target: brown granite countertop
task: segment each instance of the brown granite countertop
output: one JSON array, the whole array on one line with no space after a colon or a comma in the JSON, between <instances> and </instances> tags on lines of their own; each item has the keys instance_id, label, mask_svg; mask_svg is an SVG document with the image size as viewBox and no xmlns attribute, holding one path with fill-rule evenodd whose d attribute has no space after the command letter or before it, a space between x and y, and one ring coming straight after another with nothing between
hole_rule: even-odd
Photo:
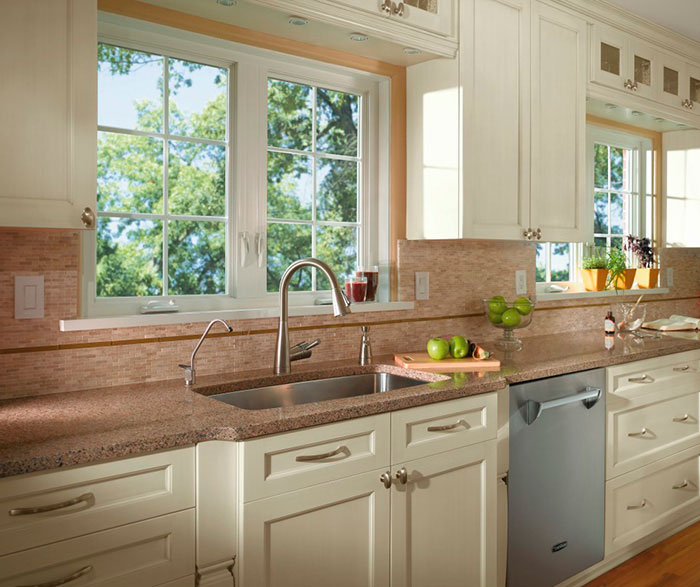
<instances>
[{"instance_id":1,"label":"brown granite countertop","mask_svg":"<svg viewBox=\"0 0 700 587\"><path fill-rule=\"evenodd\" d=\"M266 371L203 377L192 392L179 380L96 389L0 401L0 477L137 455L164 449L186 446L209 440L239 440L498 390L508 384L665 355L700 348L700 341L669 337L640 339L630 336L618 337L612 350L605 350L604 337L599 330L575 333L524 338L524 350L514 353L495 352L502 363L500 372L445 374L431 374L407 371L393 365L390 357L378 357L374 365L362 368L351 361L295 364L292 375L275 378ZM375 372L379 369L424 380L426 384L383 393L255 411L236 408L205 396L221 392L305 379Z\"/></svg>"}]
</instances>

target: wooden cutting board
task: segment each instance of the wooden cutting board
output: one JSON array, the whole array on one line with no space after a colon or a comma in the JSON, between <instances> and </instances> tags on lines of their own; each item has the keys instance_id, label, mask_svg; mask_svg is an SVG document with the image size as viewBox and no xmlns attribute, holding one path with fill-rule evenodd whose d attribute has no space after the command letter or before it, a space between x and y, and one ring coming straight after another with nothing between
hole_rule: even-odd
<instances>
[{"instance_id":1,"label":"wooden cutting board","mask_svg":"<svg viewBox=\"0 0 700 587\"><path fill-rule=\"evenodd\" d=\"M499 360L491 358L483 360L476 360L472 358L454 359L456 358L448 358L438 361L430 358L427 352L412 352L408 353L395 353L394 358L396 363L403 368L425 371L450 372L485 371L494 371L499 370L501 364Z\"/></svg>"}]
</instances>

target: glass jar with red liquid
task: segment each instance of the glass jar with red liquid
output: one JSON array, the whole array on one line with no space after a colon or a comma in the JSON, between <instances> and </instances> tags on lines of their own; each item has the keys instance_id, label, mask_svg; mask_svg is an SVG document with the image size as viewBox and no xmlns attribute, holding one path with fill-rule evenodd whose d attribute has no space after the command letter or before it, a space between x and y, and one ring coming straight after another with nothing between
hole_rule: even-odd
<instances>
[{"instance_id":1,"label":"glass jar with red liquid","mask_svg":"<svg viewBox=\"0 0 700 587\"><path fill-rule=\"evenodd\" d=\"M368 283L367 278L355 275L346 278L345 283L345 293L348 299L352 303L356 303L365 302L367 293Z\"/></svg>"},{"instance_id":2,"label":"glass jar with red liquid","mask_svg":"<svg viewBox=\"0 0 700 587\"><path fill-rule=\"evenodd\" d=\"M375 301L379 282L379 268L376 266L359 266L354 275L359 278L365 278L367 282L365 301Z\"/></svg>"}]
</instances>

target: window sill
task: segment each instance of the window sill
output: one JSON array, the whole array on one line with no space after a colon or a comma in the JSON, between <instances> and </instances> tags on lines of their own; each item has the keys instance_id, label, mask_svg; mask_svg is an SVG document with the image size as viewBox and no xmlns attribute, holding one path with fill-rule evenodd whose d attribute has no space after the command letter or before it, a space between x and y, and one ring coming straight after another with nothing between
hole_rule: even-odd
<instances>
[{"instance_id":1,"label":"window sill","mask_svg":"<svg viewBox=\"0 0 700 587\"><path fill-rule=\"evenodd\" d=\"M59 329L63 332L134 327L189 323L198 322L208 322L216 317L226 320L235 320L265 318L275 318L279 316L279 306L260 308L217 310L193 312L181 312L157 314L145 314L63 320L59 320ZM351 305L351 313L359 313L386 311L409 310L414 309L414 301L405 302L371 302ZM289 316L332 315L332 306L328 305L294 306L289 306Z\"/></svg>"},{"instance_id":2,"label":"window sill","mask_svg":"<svg viewBox=\"0 0 700 587\"><path fill-rule=\"evenodd\" d=\"M550 293L538 292L535 297L538 302L562 300L583 299L614 297L632 297L642 295L647 295L666 294L671 291L667 288L662 288L644 289L635 288L628 290L619 290L617 293L615 290L595 291L576 291L554 292Z\"/></svg>"}]
</instances>

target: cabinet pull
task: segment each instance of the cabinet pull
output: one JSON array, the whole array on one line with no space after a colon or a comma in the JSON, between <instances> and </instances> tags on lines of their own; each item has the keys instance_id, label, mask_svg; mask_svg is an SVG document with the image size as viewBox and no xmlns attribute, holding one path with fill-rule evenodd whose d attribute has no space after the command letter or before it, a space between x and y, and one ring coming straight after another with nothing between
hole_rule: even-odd
<instances>
[{"instance_id":1,"label":"cabinet pull","mask_svg":"<svg viewBox=\"0 0 700 587\"><path fill-rule=\"evenodd\" d=\"M405 16L404 15L404 10L405 6L403 1L400 1L397 5L393 6L393 11L394 15L401 17Z\"/></svg>"},{"instance_id":2,"label":"cabinet pull","mask_svg":"<svg viewBox=\"0 0 700 587\"><path fill-rule=\"evenodd\" d=\"M643 429L639 432L628 433L628 436L631 437L641 437L647 434L647 432L648 432L646 428L641 428Z\"/></svg>"},{"instance_id":3,"label":"cabinet pull","mask_svg":"<svg viewBox=\"0 0 700 587\"><path fill-rule=\"evenodd\" d=\"M680 422L685 422L689 420L689 416L690 415L686 414L682 417L678 418L679 417L673 418L673 422L682 423Z\"/></svg>"},{"instance_id":4,"label":"cabinet pull","mask_svg":"<svg viewBox=\"0 0 700 587\"><path fill-rule=\"evenodd\" d=\"M672 489L676 490L678 489L682 489L689 486L689 482L686 480L685 479L682 483L678 484L672 486Z\"/></svg>"},{"instance_id":5,"label":"cabinet pull","mask_svg":"<svg viewBox=\"0 0 700 587\"><path fill-rule=\"evenodd\" d=\"M433 426L429 426L426 431L433 432L441 432L453 430L460 426L464 426L467 430L471 426L465 421L460 419L456 422L452 424L447 425Z\"/></svg>"},{"instance_id":6,"label":"cabinet pull","mask_svg":"<svg viewBox=\"0 0 700 587\"><path fill-rule=\"evenodd\" d=\"M93 211L90 207L85 207L82 212L80 217L81 221L86 228L90 228L94 227L95 221L95 215Z\"/></svg>"},{"instance_id":7,"label":"cabinet pull","mask_svg":"<svg viewBox=\"0 0 700 587\"><path fill-rule=\"evenodd\" d=\"M638 377L632 377L628 378L628 382L637 383L654 383L655 379L647 374L642 375L644 376Z\"/></svg>"},{"instance_id":8,"label":"cabinet pull","mask_svg":"<svg viewBox=\"0 0 700 587\"><path fill-rule=\"evenodd\" d=\"M346 446L342 445L334 450L326 453L322 453L313 455L300 455L296 457L296 462L305 462L316 461L326 459L337 455L341 453L345 453L349 454L349 451Z\"/></svg>"},{"instance_id":9,"label":"cabinet pull","mask_svg":"<svg viewBox=\"0 0 700 587\"><path fill-rule=\"evenodd\" d=\"M403 467L397 471L395 475L396 479L403 485L407 485L408 475L407 471L405 467Z\"/></svg>"},{"instance_id":10,"label":"cabinet pull","mask_svg":"<svg viewBox=\"0 0 700 587\"><path fill-rule=\"evenodd\" d=\"M380 476L380 481L384 486L385 488L389 489L391 488L392 480L391 475L389 471L387 471L381 475Z\"/></svg>"},{"instance_id":11,"label":"cabinet pull","mask_svg":"<svg viewBox=\"0 0 700 587\"><path fill-rule=\"evenodd\" d=\"M380 10L390 15L393 11L392 6L392 0L383 0L380 5Z\"/></svg>"},{"instance_id":12,"label":"cabinet pull","mask_svg":"<svg viewBox=\"0 0 700 587\"><path fill-rule=\"evenodd\" d=\"M23 508L18 508L10 509L8 513L11 516L29 515L53 511L66 508L84 502L86 503L94 499L94 495L91 493L85 493L75 498L62 502L54 504L43 506Z\"/></svg>"},{"instance_id":13,"label":"cabinet pull","mask_svg":"<svg viewBox=\"0 0 700 587\"><path fill-rule=\"evenodd\" d=\"M685 365L681 367L674 367L673 370L675 372L684 372L689 370L689 365Z\"/></svg>"},{"instance_id":14,"label":"cabinet pull","mask_svg":"<svg viewBox=\"0 0 700 587\"><path fill-rule=\"evenodd\" d=\"M646 499L642 499L642 501L638 504L629 505L627 506L627 510L635 510L644 508L647 504L647 503Z\"/></svg>"},{"instance_id":15,"label":"cabinet pull","mask_svg":"<svg viewBox=\"0 0 700 587\"><path fill-rule=\"evenodd\" d=\"M19 587L57 587L68 583L78 579L83 576L92 571L93 569L92 565L88 565L75 572L70 575L63 578L51 581L30 585L16 586Z\"/></svg>"}]
</instances>

